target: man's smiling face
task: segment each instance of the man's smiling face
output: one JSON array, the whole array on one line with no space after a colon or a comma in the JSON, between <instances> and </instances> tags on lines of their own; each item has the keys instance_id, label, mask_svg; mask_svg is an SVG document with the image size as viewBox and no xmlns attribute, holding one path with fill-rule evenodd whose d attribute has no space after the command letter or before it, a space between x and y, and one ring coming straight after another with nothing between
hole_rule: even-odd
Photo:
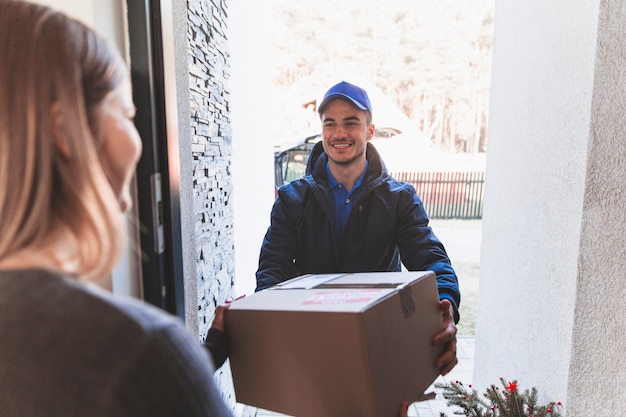
<instances>
[{"instance_id":1,"label":"man's smiling face","mask_svg":"<svg viewBox=\"0 0 626 417\"><path fill-rule=\"evenodd\" d=\"M346 100L340 99L335 99L326 105L321 116L323 143L324 149L330 160L333 163L344 166L353 164L364 163L367 143L373 136L375 129L374 125L368 122L369 116L368 112L359 109Z\"/></svg>"}]
</instances>

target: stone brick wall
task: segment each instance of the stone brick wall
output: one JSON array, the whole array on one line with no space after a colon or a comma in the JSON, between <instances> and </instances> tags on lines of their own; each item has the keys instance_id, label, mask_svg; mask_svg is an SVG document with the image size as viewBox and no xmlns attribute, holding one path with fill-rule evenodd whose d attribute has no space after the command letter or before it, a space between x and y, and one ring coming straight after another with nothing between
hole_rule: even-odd
<instances>
[{"instance_id":1,"label":"stone brick wall","mask_svg":"<svg viewBox=\"0 0 626 417\"><path fill-rule=\"evenodd\" d=\"M231 295L234 276L234 255L233 212L231 203L232 183L230 172L232 148L229 107L230 96L228 85L230 70L228 62L228 51L224 28L226 16L225 4L219 1L196 0L188 2L189 14L189 77L192 142L191 146L194 196L195 229L197 253L197 275L199 279L198 298L200 335L205 335L208 330L215 305Z\"/></svg>"},{"instance_id":2,"label":"stone brick wall","mask_svg":"<svg viewBox=\"0 0 626 417\"><path fill-rule=\"evenodd\" d=\"M188 59L189 81L192 179L193 189L193 207L182 207L181 210L193 210L195 234L198 328L199 336L204 339L212 321L216 305L234 296L234 245L231 167L232 139L230 124L229 53L226 31L227 25L227 3L221 0L188 0L187 4L188 12ZM216 377L226 400L235 408L235 402L229 366L225 365L217 372ZM193 285L194 279L188 279L185 285ZM189 180L183 179L181 184L188 184Z\"/></svg>"}]
</instances>

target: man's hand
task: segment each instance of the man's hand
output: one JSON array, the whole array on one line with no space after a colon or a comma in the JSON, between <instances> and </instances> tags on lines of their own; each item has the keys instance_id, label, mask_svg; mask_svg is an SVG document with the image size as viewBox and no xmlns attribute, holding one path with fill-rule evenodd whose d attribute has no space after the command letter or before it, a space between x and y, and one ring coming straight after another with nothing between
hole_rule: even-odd
<instances>
[{"instance_id":1,"label":"man's hand","mask_svg":"<svg viewBox=\"0 0 626 417\"><path fill-rule=\"evenodd\" d=\"M408 402L404 402L401 407L399 415L399 417L408 417L408 409L410 405Z\"/></svg>"},{"instance_id":2,"label":"man's hand","mask_svg":"<svg viewBox=\"0 0 626 417\"><path fill-rule=\"evenodd\" d=\"M214 318L210 328L213 328L224 332L224 316L226 311L230 306L231 301L227 301L223 304L218 305L216 309Z\"/></svg>"},{"instance_id":3,"label":"man's hand","mask_svg":"<svg viewBox=\"0 0 626 417\"><path fill-rule=\"evenodd\" d=\"M216 309L213 321L211 325L211 328L224 332L225 331L224 318L225 313L226 315L226 311L230 306L233 300L226 300L223 304L219 304ZM236 298L235 301L245 297L245 294Z\"/></svg>"},{"instance_id":4,"label":"man's hand","mask_svg":"<svg viewBox=\"0 0 626 417\"><path fill-rule=\"evenodd\" d=\"M454 320L454 311L450 301L445 299L440 301L441 314L443 321L443 330L433 338L433 345L438 345L445 346L445 350L435 363L435 365L440 371L440 375L445 375L451 371L458 362L456 355L456 350L457 342L456 338L457 330Z\"/></svg>"}]
</instances>

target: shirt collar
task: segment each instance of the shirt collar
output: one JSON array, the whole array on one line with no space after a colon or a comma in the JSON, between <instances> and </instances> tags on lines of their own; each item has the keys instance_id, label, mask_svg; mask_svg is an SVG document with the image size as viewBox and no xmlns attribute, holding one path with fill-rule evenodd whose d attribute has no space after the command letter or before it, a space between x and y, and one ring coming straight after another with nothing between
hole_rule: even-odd
<instances>
[{"instance_id":1,"label":"shirt collar","mask_svg":"<svg viewBox=\"0 0 626 417\"><path fill-rule=\"evenodd\" d=\"M338 182L334 177L331 172L329 168L329 163L327 160L326 165L326 170L329 183L329 188L332 189L343 183ZM360 186L363 180L368 167L369 162L367 159L365 167L363 171L357 180L353 188L354 189L355 189Z\"/></svg>"}]
</instances>

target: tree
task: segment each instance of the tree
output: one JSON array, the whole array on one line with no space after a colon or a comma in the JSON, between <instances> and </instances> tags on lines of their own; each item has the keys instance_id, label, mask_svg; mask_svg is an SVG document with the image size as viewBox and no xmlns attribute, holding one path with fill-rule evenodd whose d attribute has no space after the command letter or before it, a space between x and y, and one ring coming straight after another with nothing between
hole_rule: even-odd
<instances>
[{"instance_id":1,"label":"tree","mask_svg":"<svg viewBox=\"0 0 626 417\"><path fill-rule=\"evenodd\" d=\"M289 111L299 100L303 103L326 89L331 83L344 79L367 79L388 95L409 118L440 148L449 152L486 152L487 126L494 6L494 0L442 0L435 2L427 0L366 0L359 2L343 0L321 0L314 2L299 0L274 0L273 16L274 80L279 100L285 107L280 111ZM283 126L285 132L297 132L301 117L291 117L295 126Z\"/></svg>"}]
</instances>

